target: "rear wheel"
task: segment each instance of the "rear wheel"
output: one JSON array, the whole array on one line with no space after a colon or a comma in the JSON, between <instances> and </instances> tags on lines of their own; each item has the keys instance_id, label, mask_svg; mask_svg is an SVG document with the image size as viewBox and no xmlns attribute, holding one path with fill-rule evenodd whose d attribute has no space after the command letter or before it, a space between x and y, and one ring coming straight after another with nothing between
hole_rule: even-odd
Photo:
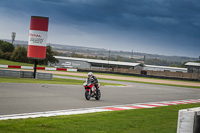
<instances>
[{"instance_id":1,"label":"rear wheel","mask_svg":"<svg viewBox=\"0 0 200 133\"><path fill-rule=\"evenodd\" d=\"M90 92L86 90L85 93L85 98L88 100L90 100Z\"/></svg>"},{"instance_id":2,"label":"rear wheel","mask_svg":"<svg viewBox=\"0 0 200 133\"><path fill-rule=\"evenodd\" d=\"M96 100L100 100L101 94L101 93L99 89L95 98Z\"/></svg>"}]
</instances>

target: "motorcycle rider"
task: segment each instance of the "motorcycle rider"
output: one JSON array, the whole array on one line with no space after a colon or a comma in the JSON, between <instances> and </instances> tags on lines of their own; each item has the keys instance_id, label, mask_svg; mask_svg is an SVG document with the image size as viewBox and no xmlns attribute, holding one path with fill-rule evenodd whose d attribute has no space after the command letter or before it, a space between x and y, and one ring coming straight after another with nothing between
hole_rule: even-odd
<instances>
[{"instance_id":1,"label":"motorcycle rider","mask_svg":"<svg viewBox=\"0 0 200 133\"><path fill-rule=\"evenodd\" d=\"M97 76L94 76L92 72L89 72L88 75L88 79L91 79L94 83L95 89L96 87L96 91L98 94L98 81L96 77Z\"/></svg>"}]
</instances>

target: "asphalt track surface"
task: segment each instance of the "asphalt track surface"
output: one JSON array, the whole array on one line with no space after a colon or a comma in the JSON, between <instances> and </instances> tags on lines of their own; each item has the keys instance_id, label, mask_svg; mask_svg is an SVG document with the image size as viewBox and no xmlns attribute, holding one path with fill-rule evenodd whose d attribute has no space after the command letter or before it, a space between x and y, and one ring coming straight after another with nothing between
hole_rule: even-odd
<instances>
[{"instance_id":1,"label":"asphalt track surface","mask_svg":"<svg viewBox=\"0 0 200 133\"><path fill-rule=\"evenodd\" d=\"M82 85L68 85L46 84L38 84L16 83L0 83L0 115L7 115L12 114L27 113L49 111L63 110L72 109L86 108L95 107L108 106L139 103L164 101L175 100L200 99L200 89L177 87L158 85L146 84L126 82L112 81L106 81L109 82L116 82L120 84L124 84L129 85L125 87L103 86L102 85L100 89L102 94L100 101L96 101L94 98L89 101L85 100L84 93L85 91Z\"/></svg>"}]
</instances>

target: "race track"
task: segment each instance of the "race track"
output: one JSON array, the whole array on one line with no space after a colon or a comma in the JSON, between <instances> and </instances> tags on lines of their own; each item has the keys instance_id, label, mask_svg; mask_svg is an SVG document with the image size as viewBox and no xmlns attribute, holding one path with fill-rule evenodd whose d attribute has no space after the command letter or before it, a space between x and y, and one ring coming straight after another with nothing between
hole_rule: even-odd
<instances>
[{"instance_id":1,"label":"race track","mask_svg":"<svg viewBox=\"0 0 200 133\"><path fill-rule=\"evenodd\" d=\"M83 86L79 85L64 85L42 84L10 83L0 83L0 115L2 115L38 112L49 111L62 110L83 108L96 107L117 105L130 104L148 102L152 102L173 100L200 99L200 89L188 88L167 86L146 84L134 83L128 82L129 87L124 87L102 86L101 88L102 96L100 101L96 101L94 98L89 101L85 100L84 94L84 90ZM118 82L119 84L122 82Z\"/></svg>"}]
</instances>

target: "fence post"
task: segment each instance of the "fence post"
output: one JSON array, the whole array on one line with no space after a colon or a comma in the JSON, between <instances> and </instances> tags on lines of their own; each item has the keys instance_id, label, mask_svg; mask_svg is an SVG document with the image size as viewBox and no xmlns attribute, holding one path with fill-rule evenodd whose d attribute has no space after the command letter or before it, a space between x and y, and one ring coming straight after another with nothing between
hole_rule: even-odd
<instances>
[{"instance_id":1,"label":"fence post","mask_svg":"<svg viewBox=\"0 0 200 133\"><path fill-rule=\"evenodd\" d=\"M38 61L37 63L37 59L35 60L34 69L33 78L36 79L36 75L37 65Z\"/></svg>"}]
</instances>

